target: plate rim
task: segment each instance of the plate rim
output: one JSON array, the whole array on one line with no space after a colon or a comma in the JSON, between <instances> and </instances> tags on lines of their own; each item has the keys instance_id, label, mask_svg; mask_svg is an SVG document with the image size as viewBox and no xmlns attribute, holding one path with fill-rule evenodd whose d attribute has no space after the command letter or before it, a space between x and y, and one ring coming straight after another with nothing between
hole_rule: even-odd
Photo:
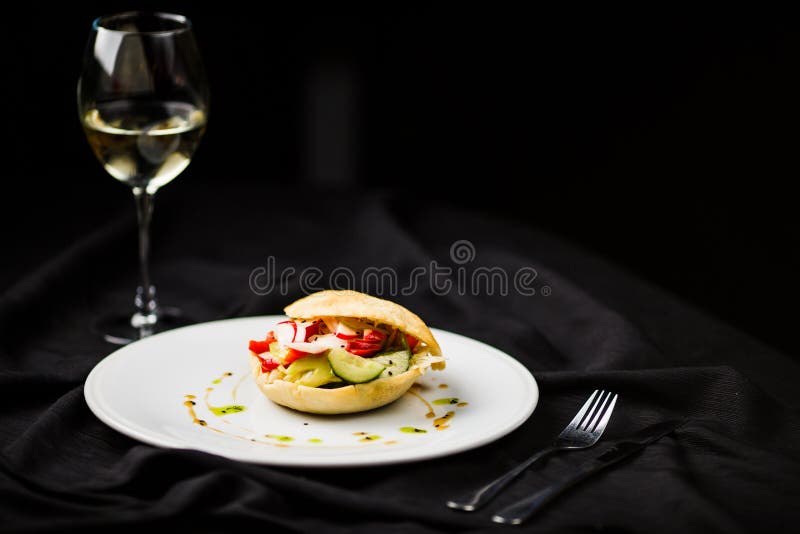
<instances>
[{"instance_id":1,"label":"plate rim","mask_svg":"<svg viewBox=\"0 0 800 534\"><path fill-rule=\"evenodd\" d=\"M83 387L84 398L91 412L103 423L126 436L146 444L169 449L197 451L251 464L285 467L339 468L366 467L401 464L431 460L479 448L498 440L514 432L528 420L539 404L540 394L538 383L533 375L519 360L495 347L481 341L452 331L431 327L434 332L439 331L465 342L478 345L481 349L494 353L528 380L523 380L534 400L523 407L501 430L481 436L477 439L448 448L439 447L429 452L415 451L414 455L393 457L364 455L352 460L337 461L331 457L314 457L258 458L229 451L216 451L211 447L191 446L152 430L148 433L140 431L141 425L117 414L111 415L113 410L107 407L99 394L100 378L106 368L125 356L129 348L141 344L149 344L155 339L182 331L225 323L261 320L268 321L287 317L285 315L276 314L240 317L197 323L166 331L135 342L120 348L102 358L88 374Z\"/></svg>"}]
</instances>

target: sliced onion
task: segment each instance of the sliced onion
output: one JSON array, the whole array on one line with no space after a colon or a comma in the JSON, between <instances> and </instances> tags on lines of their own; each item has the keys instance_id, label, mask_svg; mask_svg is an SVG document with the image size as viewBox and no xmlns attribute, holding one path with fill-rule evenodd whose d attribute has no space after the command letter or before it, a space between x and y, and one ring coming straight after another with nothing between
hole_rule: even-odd
<instances>
[{"instance_id":1,"label":"sliced onion","mask_svg":"<svg viewBox=\"0 0 800 534\"><path fill-rule=\"evenodd\" d=\"M319 354L329 349L322 344L313 342L293 342L286 345L289 348L303 352L314 354Z\"/></svg>"},{"instance_id":2,"label":"sliced onion","mask_svg":"<svg viewBox=\"0 0 800 534\"><path fill-rule=\"evenodd\" d=\"M335 348L340 347L345 344L343 341L332 334L325 334L327 335L316 336L312 336L309 340L310 342L324 346L327 348Z\"/></svg>"},{"instance_id":3,"label":"sliced onion","mask_svg":"<svg viewBox=\"0 0 800 534\"><path fill-rule=\"evenodd\" d=\"M306 333L307 323L296 323L295 321L296 330L293 341L296 342L302 342L306 341Z\"/></svg>"},{"instance_id":4,"label":"sliced onion","mask_svg":"<svg viewBox=\"0 0 800 534\"><path fill-rule=\"evenodd\" d=\"M332 317L323 317L322 320L326 326L329 333L333 334L336 332L339 321Z\"/></svg>"}]
</instances>

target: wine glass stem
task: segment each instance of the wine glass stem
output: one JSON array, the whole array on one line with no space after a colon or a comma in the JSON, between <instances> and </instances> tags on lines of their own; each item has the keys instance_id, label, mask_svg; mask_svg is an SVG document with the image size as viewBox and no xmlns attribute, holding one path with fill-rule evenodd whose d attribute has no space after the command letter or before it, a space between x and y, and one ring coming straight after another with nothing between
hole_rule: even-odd
<instances>
[{"instance_id":1,"label":"wine glass stem","mask_svg":"<svg viewBox=\"0 0 800 534\"><path fill-rule=\"evenodd\" d=\"M131 324L138 329L140 338L151 335L158 320L155 288L151 282L149 267L150 243L150 222L152 217L154 194L149 192L144 188L134 187L133 192L136 203L137 210L139 241L139 261L141 285L138 287L135 301L137 310L131 320Z\"/></svg>"}]
</instances>

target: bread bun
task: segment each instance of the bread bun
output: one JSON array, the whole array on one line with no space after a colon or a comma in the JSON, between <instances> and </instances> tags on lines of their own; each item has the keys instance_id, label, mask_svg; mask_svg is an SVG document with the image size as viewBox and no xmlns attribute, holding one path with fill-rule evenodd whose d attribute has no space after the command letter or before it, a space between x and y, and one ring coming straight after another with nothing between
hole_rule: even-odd
<instances>
[{"instance_id":1,"label":"bread bun","mask_svg":"<svg viewBox=\"0 0 800 534\"><path fill-rule=\"evenodd\" d=\"M395 401L405 393L422 373L418 367L396 376L377 379L366 383L350 385L333 389L309 387L282 380L269 381L269 373L263 373L261 369L261 359L251 354L250 362L255 381L261 391L273 402L303 412L319 414L342 414L360 412L377 408Z\"/></svg>"},{"instance_id":2,"label":"bread bun","mask_svg":"<svg viewBox=\"0 0 800 534\"><path fill-rule=\"evenodd\" d=\"M441 370L446 366L440 348L431 331L419 317L398 304L354 291L326 290L306 296L287 306L284 311L291 319L313 320L326 317L345 317L370 320L377 324L389 325L416 338L420 342L412 356L409 370L400 374L335 388L308 387L282 379L286 375L281 371L262 372L261 358L251 352L250 362L254 378L260 390L273 402L300 411L318 414L342 414L366 411L386 405L398 399L412 386L416 379L430 368Z\"/></svg>"}]
</instances>

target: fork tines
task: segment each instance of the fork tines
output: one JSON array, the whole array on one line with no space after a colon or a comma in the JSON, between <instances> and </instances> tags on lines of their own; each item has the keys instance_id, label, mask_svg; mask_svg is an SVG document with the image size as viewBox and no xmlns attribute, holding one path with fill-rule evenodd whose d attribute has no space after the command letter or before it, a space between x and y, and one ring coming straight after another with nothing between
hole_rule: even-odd
<instances>
[{"instance_id":1,"label":"fork tines","mask_svg":"<svg viewBox=\"0 0 800 534\"><path fill-rule=\"evenodd\" d=\"M593 433L605 427L612 412L618 396L610 391L600 390L595 390L570 423L567 428L570 429Z\"/></svg>"}]
</instances>

